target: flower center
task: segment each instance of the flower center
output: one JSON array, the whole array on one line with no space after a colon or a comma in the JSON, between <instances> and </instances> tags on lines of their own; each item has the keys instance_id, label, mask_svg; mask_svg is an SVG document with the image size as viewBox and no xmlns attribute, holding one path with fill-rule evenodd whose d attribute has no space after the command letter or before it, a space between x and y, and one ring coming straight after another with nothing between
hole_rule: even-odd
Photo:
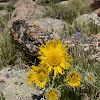
<instances>
[{"instance_id":1,"label":"flower center","mask_svg":"<svg viewBox=\"0 0 100 100\"><path fill-rule=\"evenodd\" d=\"M42 71L37 75L37 79L41 82L43 82L45 80L47 75Z\"/></svg>"},{"instance_id":2,"label":"flower center","mask_svg":"<svg viewBox=\"0 0 100 100\"><path fill-rule=\"evenodd\" d=\"M50 52L48 55L47 60L48 58L48 63L53 66L57 66L61 61L61 58L59 54L57 53L59 52Z\"/></svg>"},{"instance_id":3,"label":"flower center","mask_svg":"<svg viewBox=\"0 0 100 100\"><path fill-rule=\"evenodd\" d=\"M78 81L78 80L77 76L72 76L74 77L70 78L70 82L73 83L77 83Z\"/></svg>"},{"instance_id":4,"label":"flower center","mask_svg":"<svg viewBox=\"0 0 100 100\"><path fill-rule=\"evenodd\" d=\"M57 93L56 93L52 91L51 93L50 91L49 98L51 100L51 99L56 100L57 98Z\"/></svg>"}]
</instances>

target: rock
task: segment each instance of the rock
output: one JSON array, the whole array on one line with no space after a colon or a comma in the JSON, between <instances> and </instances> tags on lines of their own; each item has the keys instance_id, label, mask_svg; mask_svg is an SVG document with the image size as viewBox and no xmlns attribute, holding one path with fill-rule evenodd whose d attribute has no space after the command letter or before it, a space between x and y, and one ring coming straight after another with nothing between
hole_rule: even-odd
<instances>
[{"instance_id":1,"label":"rock","mask_svg":"<svg viewBox=\"0 0 100 100\"><path fill-rule=\"evenodd\" d=\"M75 22L76 22L80 30L85 34L89 34L91 29L92 31L95 23L95 26L96 24L99 30L100 26L100 18L97 14L93 13L89 13L91 14L84 14L80 16L77 18L76 18ZM73 27L75 25L73 21ZM98 34L96 33L91 33L94 34ZM94 31L93 30L93 32L94 32Z\"/></svg>"},{"instance_id":2,"label":"rock","mask_svg":"<svg viewBox=\"0 0 100 100\"><path fill-rule=\"evenodd\" d=\"M79 16L76 20L78 23L82 25L83 23L87 25L91 22L93 22L99 26L100 26L100 17L98 17L98 15L94 13L89 13L91 14L84 14L81 16Z\"/></svg>"},{"instance_id":3,"label":"rock","mask_svg":"<svg viewBox=\"0 0 100 100\"><path fill-rule=\"evenodd\" d=\"M68 27L67 23L61 20L50 18L41 18L43 19L38 19L33 22L33 23L37 25L41 28L45 30L45 32L52 32L57 33L55 32L60 33L64 30L63 29L65 25L66 29L68 29Z\"/></svg>"},{"instance_id":4,"label":"rock","mask_svg":"<svg viewBox=\"0 0 100 100\"><path fill-rule=\"evenodd\" d=\"M98 61L100 61L100 32L99 34L93 35L88 35L90 36L80 34L80 35L75 34L68 36L63 36L62 38L65 44L66 43L70 49L72 48L76 48L77 50L77 47L85 51L85 53L91 54L93 55L88 55L89 57L89 59L94 59Z\"/></svg>"},{"instance_id":5,"label":"rock","mask_svg":"<svg viewBox=\"0 0 100 100\"><path fill-rule=\"evenodd\" d=\"M100 18L100 8L94 11Z\"/></svg>"},{"instance_id":6,"label":"rock","mask_svg":"<svg viewBox=\"0 0 100 100\"><path fill-rule=\"evenodd\" d=\"M100 0L88 0L87 6L92 8L97 11L94 12L100 17Z\"/></svg>"},{"instance_id":7,"label":"rock","mask_svg":"<svg viewBox=\"0 0 100 100\"><path fill-rule=\"evenodd\" d=\"M0 91L2 91L4 95L5 99L6 98L5 100L33 100L32 97L31 93L32 94L36 94L37 95L39 94L39 90L34 87L35 86L30 86L27 81L27 76L26 76L29 72L28 70L15 68L6 68L0 71ZM1 81L2 79L2 83Z\"/></svg>"},{"instance_id":8,"label":"rock","mask_svg":"<svg viewBox=\"0 0 100 100\"><path fill-rule=\"evenodd\" d=\"M8 12L5 10L1 10L0 13L0 17L5 16Z\"/></svg>"},{"instance_id":9,"label":"rock","mask_svg":"<svg viewBox=\"0 0 100 100\"><path fill-rule=\"evenodd\" d=\"M21 0L18 0L16 4L14 5L15 9L12 14L11 19L12 22L16 20L17 19L27 20L32 19L43 18L41 17L45 14L43 12L45 11L45 7L37 5L36 3L30 0L23 0L25 1Z\"/></svg>"},{"instance_id":10,"label":"rock","mask_svg":"<svg viewBox=\"0 0 100 100\"><path fill-rule=\"evenodd\" d=\"M68 1L63 1L61 2L56 4L56 5L63 6L67 6L68 5Z\"/></svg>"},{"instance_id":11,"label":"rock","mask_svg":"<svg viewBox=\"0 0 100 100\"><path fill-rule=\"evenodd\" d=\"M94 8L92 9L96 9L100 8L100 0L88 0L87 6L88 4L88 6Z\"/></svg>"},{"instance_id":12,"label":"rock","mask_svg":"<svg viewBox=\"0 0 100 100\"><path fill-rule=\"evenodd\" d=\"M33 55L38 55L38 52L40 45L47 41L52 39L54 38L58 39L59 37L59 35L55 33L50 32L46 32L38 26L35 24L30 24L26 21L22 20L16 20L16 21L12 23L12 25L10 29L13 35L15 40L16 40L21 44L23 45L23 49L27 52L29 52Z\"/></svg>"},{"instance_id":13,"label":"rock","mask_svg":"<svg viewBox=\"0 0 100 100\"><path fill-rule=\"evenodd\" d=\"M97 34L93 37L93 41L92 44L91 44L89 49L91 50L93 55L92 54L91 59L95 59L99 61L100 61L100 33L98 34Z\"/></svg>"},{"instance_id":14,"label":"rock","mask_svg":"<svg viewBox=\"0 0 100 100\"><path fill-rule=\"evenodd\" d=\"M98 25L100 28L100 17L96 14L94 13L90 15L89 18L93 20L97 26Z\"/></svg>"}]
</instances>

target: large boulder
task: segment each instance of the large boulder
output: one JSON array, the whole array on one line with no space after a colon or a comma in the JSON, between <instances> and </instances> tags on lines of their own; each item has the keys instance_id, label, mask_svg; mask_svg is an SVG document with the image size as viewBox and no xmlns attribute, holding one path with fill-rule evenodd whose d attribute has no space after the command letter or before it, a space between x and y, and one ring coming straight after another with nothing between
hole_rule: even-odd
<instances>
[{"instance_id":1,"label":"large boulder","mask_svg":"<svg viewBox=\"0 0 100 100\"><path fill-rule=\"evenodd\" d=\"M43 18L42 17L44 14L45 9L46 11L45 7L38 5L34 2L31 0L18 0L15 4L15 6L14 4L15 9L12 14L11 17L11 22L15 21L17 19L21 19L25 20L34 19L34 20L39 18Z\"/></svg>"},{"instance_id":2,"label":"large boulder","mask_svg":"<svg viewBox=\"0 0 100 100\"><path fill-rule=\"evenodd\" d=\"M87 6L93 8L95 11L96 9L96 13L100 18L100 9L99 11L100 7L100 0L88 0Z\"/></svg>"},{"instance_id":3,"label":"large boulder","mask_svg":"<svg viewBox=\"0 0 100 100\"><path fill-rule=\"evenodd\" d=\"M30 71L25 69L11 68L4 68L4 69L0 71L0 92L2 91L4 95L5 99L6 100L33 100L32 98L32 94L36 94L39 95L39 89L37 89L33 86L30 86L27 81L27 76L26 76L29 72Z\"/></svg>"},{"instance_id":4,"label":"large boulder","mask_svg":"<svg viewBox=\"0 0 100 100\"><path fill-rule=\"evenodd\" d=\"M92 31L95 26L93 25L97 25L99 31L100 27L100 17L95 13L91 13L89 14L84 14L78 17L78 19L77 17L75 21L80 29L80 31L81 29L84 34L88 34L90 31L91 29ZM73 27L75 25L73 21ZM91 33L94 34L98 34L96 33ZM95 32L94 30L93 32Z\"/></svg>"},{"instance_id":5,"label":"large boulder","mask_svg":"<svg viewBox=\"0 0 100 100\"><path fill-rule=\"evenodd\" d=\"M41 18L43 19L38 19L32 22L37 25L44 30L46 31L44 32L48 32L61 33L63 30L64 26L65 26L67 30L68 28L68 27L67 23L63 21L58 19L48 18Z\"/></svg>"},{"instance_id":6,"label":"large boulder","mask_svg":"<svg viewBox=\"0 0 100 100\"><path fill-rule=\"evenodd\" d=\"M94 11L100 18L100 8Z\"/></svg>"},{"instance_id":7,"label":"large boulder","mask_svg":"<svg viewBox=\"0 0 100 100\"><path fill-rule=\"evenodd\" d=\"M23 49L27 52L29 52L33 55L38 55L38 52L40 45L47 41L52 39L55 38L57 39L60 38L58 34L50 32L46 32L38 26L35 24L31 24L24 20L16 20L16 21L12 23L12 27L10 29L13 35L15 40L19 42L19 43L23 45Z\"/></svg>"},{"instance_id":8,"label":"large boulder","mask_svg":"<svg viewBox=\"0 0 100 100\"><path fill-rule=\"evenodd\" d=\"M63 6L64 6L64 7L68 5L68 1L62 1L58 3L55 5Z\"/></svg>"},{"instance_id":9,"label":"large boulder","mask_svg":"<svg viewBox=\"0 0 100 100\"><path fill-rule=\"evenodd\" d=\"M88 4L88 6L93 8L96 9L100 8L100 0L88 0L87 6Z\"/></svg>"},{"instance_id":10,"label":"large boulder","mask_svg":"<svg viewBox=\"0 0 100 100\"><path fill-rule=\"evenodd\" d=\"M100 26L100 17L95 13L92 13L88 14L84 14L80 16L75 20L82 25L82 24L86 24L87 25L91 22L93 22L99 26Z\"/></svg>"}]
</instances>

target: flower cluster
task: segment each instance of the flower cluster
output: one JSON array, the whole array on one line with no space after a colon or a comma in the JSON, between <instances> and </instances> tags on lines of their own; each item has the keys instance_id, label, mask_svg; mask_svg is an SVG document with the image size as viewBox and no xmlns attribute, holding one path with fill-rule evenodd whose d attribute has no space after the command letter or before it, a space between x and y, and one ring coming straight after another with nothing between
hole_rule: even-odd
<instances>
[{"instance_id":1,"label":"flower cluster","mask_svg":"<svg viewBox=\"0 0 100 100\"><path fill-rule=\"evenodd\" d=\"M51 80L49 76L50 76L52 72L53 76L54 77L56 78L59 74L63 76L64 76L65 74L66 78L63 82L69 86L74 88L80 86L81 86L81 84L82 80L80 75L77 70L73 70L69 72L69 74L67 73L68 71L71 67L70 61L74 61L73 60L70 55L68 55L66 51L68 48L67 44L63 45L63 41L57 40L55 39L48 42L45 42L46 45L42 44L39 49L41 50L38 52L41 56L37 57L40 59L41 59L40 65L39 67L37 66L32 65L32 67L29 72L29 75L27 75L28 78L26 79L30 82L27 84L31 85L36 84L37 87L38 85L40 89L43 88L47 88L46 85L46 84L51 82ZM57 88L52 87L51 89L49 86L48 90L44 91L46 92L46 99L49 100L58 100L60 97L61 96L59 90L57 90ZM89 79L92 83L92 75L90 75ZM68 82L66 83L66 80Z\"/></svg>"}]
</instances>

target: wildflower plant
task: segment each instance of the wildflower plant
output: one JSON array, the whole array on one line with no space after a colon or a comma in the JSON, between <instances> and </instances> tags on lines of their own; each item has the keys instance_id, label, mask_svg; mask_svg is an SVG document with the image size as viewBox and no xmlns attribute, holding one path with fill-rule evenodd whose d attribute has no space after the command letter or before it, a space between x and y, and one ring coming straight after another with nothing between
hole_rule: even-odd
<instances>
[{"instance_id":1,"label":"wildflower plant","mask_svg":"<svg viewBox=\"0 0 100 100\"><path fill-rule=\"evenodd\" d=\"M38 58L41 60L39 64L41 66L39 67L32 65L32 69L30 69L29 74L27 78L27 80L30 82L27 84L31 85L36 84L37 87L38 85L40 89L42 89L40 94L42 94L45 96L41 99L52 100L68 100L66 99L75 100L81 100L81 95L77 95L82 93L81 88L82 88L82 84L84 84L84 79L82 75L85 75L81 73L87 73L79 67L71 66L71 62L75 59L72 59L71 55L70 55L67 53L68 47L66 44L63 44L63 41L58 40L55 39L51 40L50 40L41 45L39 49L41 50L38 53L41 55ZM87 77L88 81L93 82L93 74L86 74L88 78Z\"/></svg>"}]
</instances>

